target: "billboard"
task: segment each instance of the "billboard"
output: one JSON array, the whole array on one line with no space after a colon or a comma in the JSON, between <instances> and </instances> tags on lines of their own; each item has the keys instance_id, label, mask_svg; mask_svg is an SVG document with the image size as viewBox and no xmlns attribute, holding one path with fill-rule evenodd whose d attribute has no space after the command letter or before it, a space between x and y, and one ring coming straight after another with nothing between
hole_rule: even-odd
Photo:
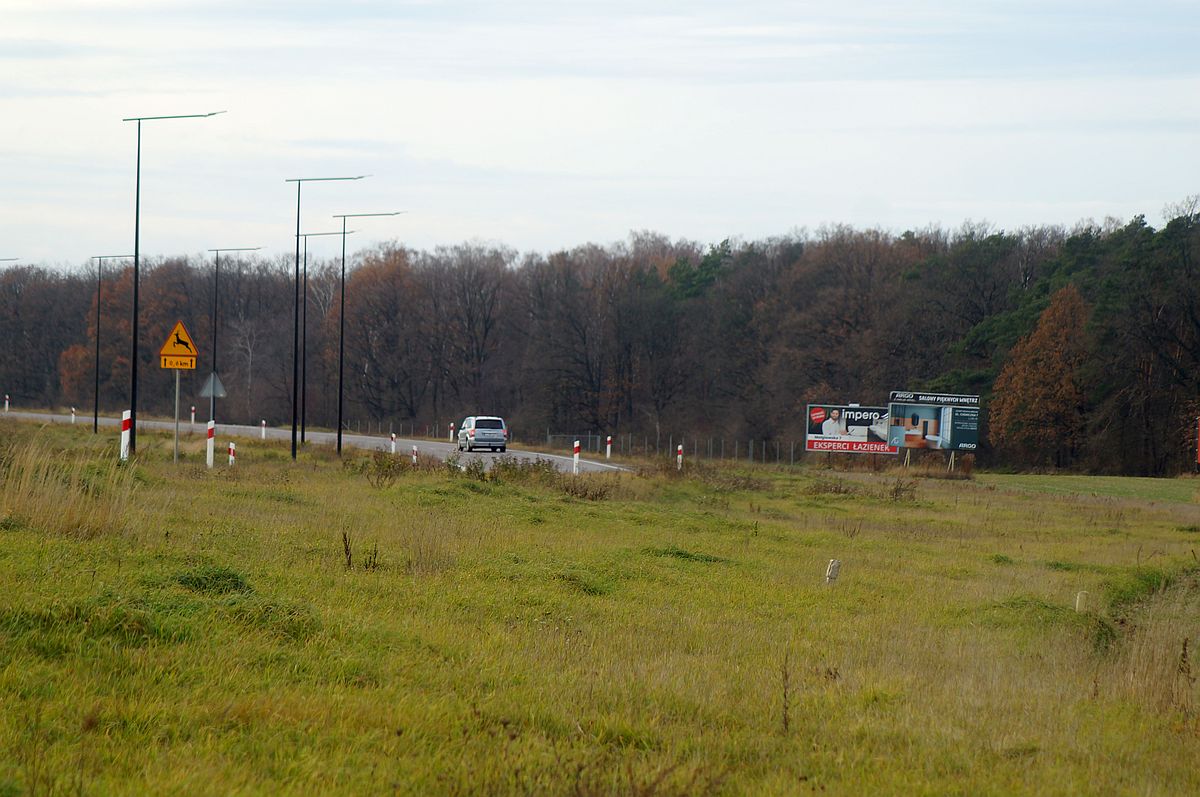
<instances>
[{"instance_id":1,"label":"billboard","mask_svg":"<svg viewBox=\"0 0 1200 797\"><path fill-rule=\"evenodd\" d=\"M888 409L889 420L886 439L889 444L898 448L958 451L974 451L979 447L980 396L893 391Z\"/></svg>"},{"instance_id":2,"label":"billboard","mask_svg":"<svg viewBox=\"0 0 1200 797\"><path fill-rule=\"evenodd\" d=\"M846 405L818 404L808 405L805 447L807 451L897 454L897 448L888 444L888 408Z\"/></svg>"}]
</instances>

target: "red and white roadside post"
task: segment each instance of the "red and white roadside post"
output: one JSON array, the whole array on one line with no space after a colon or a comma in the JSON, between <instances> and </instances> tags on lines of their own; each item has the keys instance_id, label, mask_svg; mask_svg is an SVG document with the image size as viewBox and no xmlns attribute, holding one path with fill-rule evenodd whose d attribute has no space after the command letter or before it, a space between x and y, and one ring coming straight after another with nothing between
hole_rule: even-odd
<instances>
[{"instance_id":1,"label":"red and white roadside post","mask_svg":"<svg viewBox=\"0 0 1200 797\"><path fill-rule=\"evenodd\" d=\"M612 436L608 435L606 439L606 459L611 459L612 443Z\"/></svg>"},{"instance_id":2,"label":"red and white roadside post","mask_svg":"<svg viewBox=\"0 0 1200 797\"><path fill-rule=\"evenodd\" d=\"M215 420L210 420L207 425L206 462L208 468L211 469L214 467L215 426Z\"/></svg>"},{"instance_id":3,"label":"red and white roadside post","mask_svg":"<svg viewBox=\"0 0 1200 797\"><path fill-rule=\"evenodd\" d=\"M189 431L193 430L195 423L196 409L195 405L191 405L190 410L190 427Z\"/></svg>"},{"instance_id":4,"label":"red and white roadside post","mask_svg":"<svg viewBox=\"0 0 1200 797\"><path fill-rule=\"evenodd\" d=\"M575 439L573 449L573 475L578 475L580 463L580 441Z\"/></svg>"},{"instance_id":5,"label":"red and white roadside post","mask_svg":"<svg viewBox=\"0 0 1200 797\"><path fill-rule=\"evenodd\" d=\"M9 394L6 393L4 396L4 412L7 413L9 412Z\"/></svg>"},{"instance_id":6,"label":"red and white roadside post","mask_svg":"<svg viewBox=\"0 0 1200 797\"><path fill-rule=\"evenodd\" d=\"M414 444L412 448L411 460L413 465L416 466L418 462L418 447Z\"/></svg>"},{"instance_id":7,"label":"red and white roadside post","mask_svg":"<svg viewBox=\"0 0 1200 797\"><path fill-rule=\"evenodd\" d=\"M119 459L122 462L127 461L129 457L131 421L131 410L123 410L122 415L120 438Z\"/></svg>"},{"instance_id":8,"label":"red and white roadside post","mask_svg":"<svg viewBox=\"0 0 1200 797\"><path fill-rule=\"evenodd\" d=\"M395 456L396 453L396 435L393 431L390 435L390 453Z\"/></svg>"},{"instance_id":9,"label":"red and white roadside post","mask_svg":"<svg viewBox=\"0 0 1200 797\"><path fill-rule=\"evenodd\" d=\"M451 442L455 442L455 426L454 422L450 422L449 427L449 438Z\"/></svg>"},{"instance_id":10,"label":"red and white roadside post","mask_svg":"<svg viewBox=\"0 0 1200 797\"><path fill-rule=\"evenodd\" d=\"M231 466L235 465L236 457L236 443L231 441L228 445L228 449L229 465Z\"/></svg>"},{"instance_id":11,"label":"red and white roadside post","mask_svg":"<svg viewBox=\"0 0 1200 797\"><path fill-rule=\"evenodd\" d=\"M683 444L679 444L677 447L677 470L681 471L683 463Z\"/></svg>"},{"instance_id":12,"label":"red and white roadside post","mask_svg":"<svg viewBox=\"0 0 1200 797\"><path fill-rule=\"evenodd\" d=\"M73 426L76 422L76 408L71 406L71 423Z\"/></svg>"},{"instance_id":13,"label":"red and white roadside post","mask_svg":"<svg viewBox=\"0 0 1200 797\"><path fill-rule=\"evenodd\" d=\"M267 434L266 436L267 427L266 420L262 418L260 428L260 439L266 440Z\"/></svg>"}]
</instances>

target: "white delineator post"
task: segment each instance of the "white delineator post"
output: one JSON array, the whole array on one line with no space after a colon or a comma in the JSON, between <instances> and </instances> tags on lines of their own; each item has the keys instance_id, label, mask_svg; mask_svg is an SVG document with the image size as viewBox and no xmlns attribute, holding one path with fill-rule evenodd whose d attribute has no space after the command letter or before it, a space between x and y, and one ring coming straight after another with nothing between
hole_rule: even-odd
<instances>
[{"instance_id":1,"label":"white delineator post","mask_svg":"<svg viewBox=\"0 0 1200 797\"><path fill-rule=\"evenodd\" d=\"M228 446L229 465L232 466L235 464L236 456L236 444L231 441Z\"/></svg>"},{"instance_id":2,"label":"white delineator post","mask_svg":"<svg viewBox=\"0 0 1200 797\"><path fill-rule=\"evenodd\" d=\"M215 426L215 421L210 420L207 425L207 439L206 462L209 469L214 467Z\"/></svg>"},{"instance_id":3,"label":"white delineator post","mask_svg":"<svg viewBox=\"0 0 1200 797\"><path fill-rule=\"evenodd\" d=\"M606 439L606 459L611 459L612 441L612 436L608 435Z\"/></svg>"},{"instance_id":4,"label":"white delineator post","mask_svg":"<svg viewBox=\"0 0 1200 797\"><path fill-rule=\"evenodd\" d=\"M455 425L452 421L449 425L449 437L451 442L455 442Z\"/></svg>"},{"instance_id":5,"label":"white delineator post","mask_svg":"<svg viewBox=\"0 0 1200 797\"><path fill-rule=\"evenodd\" d=\"M390 452L393 456L396 454L396 435L394 432L390 434Z\"/></svg>"},{"instance_id":6,"label":"white delineator post","mask_svg":"<svg viewBox=\"0 0 1200 797\"><path fill-rule=\"evenodd\" d=\"M578 475L580 463L580 441L575 439L573 449L573 475Z\"/></svg>"},{"instance_id":7,"label":"white delineator post","mask_svg":"<svg viewBox=\"0 0 1200 797\"><path fill-rule=\"evenodd\" d=\"M129 456L131 421L131 410L126 410L122 412L120 439L119 459L123 462L128 460Z\"/></svg>"},{"instance_id":8,"label":"white delineator post","mask_svg":"<svg viewBox=\"0 0 1200 797\"><path fill-rule=\"evenodd\" d=\"M190 410L190 426L194 428L195 422L196 409L195 405L191 405Z\"/></svg>"},{"instance_id":9,"label":"white delineator post","mask_svg":"<svg viewBox=\"0 0 1200 797\"><path fill-rule=\"evenodd\" d=\"M4 409L5 413L9 413L9 394L5 394L4 399Z\"/></svg>"},{"instance_id":10,"label":"white delineator post","mask_svg":"<svg viewBox=\"0 0 1200 797\"><path fill-rule=\"evenodd\" d=\"M73 426L76 422L76 408L72 406L71 411L71 422Z\"/></svg>"},{"instance_id":11,"label":"white delineator post","mask_svg":"<svg viewBox=\"0 0 1200 797\"><path fill-rule=\"evenodd\" d=\"M679 444L677 447L677 470L681 471L683 462L683 445Z\"/></svg>"},{"instance_id":12,"label":"white delineator post","mask_svg":"<svg viewBox=\"0 0 1200 797\"><path fill-rule=\"evenodd\" d=\"M418 462L418 447L414 444L412 447L412 464L415 466Z\"/></svg>"},{"instance_id":13,"label":"white delineator post","mask_svg":"<svg viewBox=\"0 0 1200 797\"><path fill-rule=\"evenodd\" d=\"M265 419L261 420L260 432L260 436L262 440L266 440L266 423Z\"/></svg>"}]
</instances>

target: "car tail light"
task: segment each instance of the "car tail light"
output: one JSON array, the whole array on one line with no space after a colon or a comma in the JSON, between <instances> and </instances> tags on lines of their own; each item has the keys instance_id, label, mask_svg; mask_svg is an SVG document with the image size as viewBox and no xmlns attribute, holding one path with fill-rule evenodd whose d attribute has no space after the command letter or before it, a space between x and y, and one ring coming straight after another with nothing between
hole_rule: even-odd
<instances>
[{"instance_id":1,"label":"car tail light","mask_svg":"<svg viewBox=\"0 0 1200 797\"><path fill-rule=\"evenodd\" d=\"M472 439L475 435L475 431L476 430L472 429L468 431L468 436Z\"/></svg>"},{"instance_id":2,"label":"car tail light","mask_svg":"<svg viewBox=\"0 0 1200 797\"><path fill-rule=\"evenodd\" d=\"M508 435L509 433L506 427L504 430L503 428L503 435L506 440L508 439Z\"/></svg>"}]
</instances>

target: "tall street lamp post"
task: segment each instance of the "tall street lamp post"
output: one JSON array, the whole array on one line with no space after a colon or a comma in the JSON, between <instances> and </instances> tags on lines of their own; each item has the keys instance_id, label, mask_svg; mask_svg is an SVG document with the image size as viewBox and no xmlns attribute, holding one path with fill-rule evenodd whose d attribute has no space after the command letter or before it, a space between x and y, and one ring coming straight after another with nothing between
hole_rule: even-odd
<instances>
[{"instance_id":1,"label":"tall street lamp post","mask_svg":"<svg viewBox=\"0 0 1200 797\"><path fill-rule=\"evenodd\" d=\"M137 121L137 144L135 188L135 241L133 259L133 298L132 307L130 401L130 423L129 452L132 457L136 452L137 410L137 387L139 344L139 294L140 214L140 145L142 121L195 118L206 118L226 112L224 110L202 114L138 117L125 118L121 121Z\"/></svg>"},{"instance_id":2,"label":"tall street lamp post","mask_svg":"<svg viewBox=\"0 0 1200 797\"><path fill-rule=\"evenodd\" d=\"M344 341L345 299L346 236L349 234L346 229L346 218L376 217L401 215L407 211L395 212L348 214L334 215L334 218L342 218L342 247L339 314L339 347L338 370L337 411L337 453L339 457L342 451L343 411Z\"/></svg>"},{"instance_id":3,"label":"tall street lamp post","mask_svg":"<svg viewBox=\"0 0 1200 797\"><path fill-rule=\"evenodd\" d=\"M301 187L303 183L308 182L361 180L368 174L348 177L296 178L287 178L284 182L295 182L297 187L295 255L295 270L293 315L294 325L293 348L293 375L291 455L294 461L297 456L297 420L299 377L299 363L298 359L299 337L300 248L301 244L300 222L301 214Z\"/></svg>"},{"instance_id":4,"label":"tall street lamp post","mask_svg":"<svg viewBox=\"0 0 1200 797\"><path fill-rule=\"evenodd\" d=\"M94 367L94 406L93 433L98 434L99 375L100 358L101 308L102 273L103 261L107 259L127 259L132 255L94 256L90 258L97 261L96 324L95 358Z\"/></svg>"},{"instance_id":5,"label":"tall street lamp post","mask_svg":"<svg viewBox=\"0 0 1200 797\"><path fill-rule=\"evenodd\" d=\"M213 295L212 318L212 374L209 381L210 395L210 421L215 420L215 401L219 380L218 376L217 335L219 296L219 271L220 253L225 252L237 252L258 251L262 247L244 247L242 248L221 248L207 250L215 254L214 285Z\"/></svg>"},{"instance_id":6,"label":"tall street lamp post","mask_svg":"<svg viewBox=\"0 0 1200 797\"><path fill-rule=\"evenodd\" d=\"M338 235L342 233L336 232L308 233L302 233L301 236L304 240L302 290L301 336L300 419L300 441L302 445L305 441L306 425L307 366L307 345L306 341L307 329L307 241L309 237Z\"/></svg>"}]
</instances>

